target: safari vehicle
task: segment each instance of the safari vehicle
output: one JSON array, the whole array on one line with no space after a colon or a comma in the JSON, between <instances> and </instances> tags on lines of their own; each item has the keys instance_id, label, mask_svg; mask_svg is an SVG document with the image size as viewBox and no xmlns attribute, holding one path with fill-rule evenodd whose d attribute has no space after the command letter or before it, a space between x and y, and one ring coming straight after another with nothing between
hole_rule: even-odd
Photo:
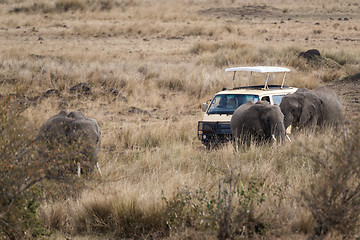
<instances>
[{"instance_id":1,"label":"safari vehicle","mask_svg":"<svg viewBox=\"0 0 360 240\"><path fill-rule=\"evenodd\" d=\"M230 127L230 121L233 113L239 106L249 101L257 102L258 101L267 101L271 104L275 104L280 105L283 96L293 93L298 89L292 87L284 86L286 73L291 71L287 68L268 66L257 66L253 67L241 67L227 68L225 72L233 72L233 82L237 72L250 72L250 83L253 72L267 75L266 76L264 85L259 85L238 87L234 87L231 89L224 89L216 94L214 97L202 105L202 109L205 113L202 121L198 121L198 137L206 147L210 147L212 145L228 141L232 138L232 133ZM283 73L283 77L281 85L268 85L272 73Z\"/></svg>"}]
</instances>

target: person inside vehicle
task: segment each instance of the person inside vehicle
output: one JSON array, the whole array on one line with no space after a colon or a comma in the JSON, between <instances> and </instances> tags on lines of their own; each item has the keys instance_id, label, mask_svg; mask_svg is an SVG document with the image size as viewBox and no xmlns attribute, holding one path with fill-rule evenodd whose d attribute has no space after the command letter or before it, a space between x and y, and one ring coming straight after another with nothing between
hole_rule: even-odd
<instances>
[{"instance_id":1,"label":"person inside vehicle","mask_svg":"<svg viewBox=\"0 0 360 240\"><path fill-rule=\"evenodd\" d=\"M269 96L265 96L261 98L261 101L268 101L266 102L270 103L270 97Z\"/></svg>"},{"instance_id":2,"label":"person inside vehicle","mask_svg":"<svg viewBox=\"0 0 360 240\"><path fill-rule=\"evenodd\" d=\"M221 108L226 108L227 104L227 96L222 96L219 102L219 103L218 107Z\"/></svg>"},{"instance_id":3,"label":"person inside vehicle","mask_svg":"<svg viewBox=\"0 0 360 240\"><path fill-rule=\"evenodd\" d=\"M234 98L229 98L228 101L228 105L227 103L228 108L236 109L238 107L236 101L237 100L233 97Z\"/></svg>"}]
</instances>

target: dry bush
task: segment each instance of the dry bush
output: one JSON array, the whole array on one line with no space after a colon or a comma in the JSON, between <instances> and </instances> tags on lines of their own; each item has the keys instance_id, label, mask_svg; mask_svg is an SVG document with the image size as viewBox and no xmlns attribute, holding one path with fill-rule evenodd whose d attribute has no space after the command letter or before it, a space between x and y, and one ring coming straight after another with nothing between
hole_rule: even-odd
<instances>
[{"instance_id":1,"label":"dry bush","mask_svg":"<svg viewBox=\"0 0 360 240\"><path fill-rule=\"evenodd\" d=\"M356 63L357 59L354 53L355 52L348 52L343 50L331 51L328 50L323 54L325 58L331 59L338 63L338 64L342 66L346 65L350 65Z\"/></svg>"},{"instance_id":2,"label":"dry bush","mask_svg":"<svg viewBox=\"0 0 360 240\"><path fill-rule=\"evenodd\" d=\"M49 3L48 1L42 1L33 3L31 2L23 4L19 7L15 7L9 11L15 13L24 12L29 14L40 13L46 13L44 14L55 13L71 12L82 11L108 11L114 8L121 7L126 7L132 4L133 1L124 1L120 2L116 0L103 0L99 1L91 0L58 0L53 3Z\"/></svg>"},{"instance_id":3,"label":"dry bush","mask_svg":"<svg viewBox=\"0 0 360 240\"><path fill-rule=\"evenodd\" d=\"M320 77L320 78L324 83L333 82L337 80L341 79L341 75L340 75L339 71L334 70L330 69L326 69Z\"/></svg>"},{"instance_id":4,"label":"dry bush","mask_svg":"<svg viewBox=\"0 0 360 240\"><path fill-rule=\"evenodd\" d=\"M316 227L313 234L314 237L323 237L332 232L337 231L345 237L352 237L357 235L360 222L360 167L358 163L360 152L359 153L360 145L359 123L357 122L351 128L349 132L333 137L330 145L323 146L324 151L318 152L313 150L313 155L309 155L318 168L310 185L309 190L304 190L302 193L307 207L311 212L316 222Z\"/></svg>"},{"instance_id":5,"label":"dry bush","mask_svg":"<svg viewBox=\"0 0 360 240\"><path fill-rule=\"evenodd\" d=\"M57 230L65 229L67 221L68 221L66 217L67 206L62 202L54 202L56 203L48 204L43 204L39 212L39 216L41 220L48 229Z\"/></svg>"},{"instance_id":6,"label":"dry bush","mask_svg":"<svg viewBox=\"0 0 360 240\"><path fill-rule=\"evenodd\" d=\"M148 200L147 204L139 202L139 197L133 194L142 194L136 190L123 189L121 192L116 189L107 188L110 192L102 190L100 191L84 192L81 197L81 201L77 200L71 200L61 203L51 203L42 207L41 215L48 228L53 229L59 229L67 232L73 236L87 234L87 235L98 234L107 234L117 238L147 238L144 236L166 236L168 233L164 218L159 207L154 202L149 199L141 199L145 201Z\"/></svg>"},{"instance_id":7,"label":"dry bush","mask_svg":"<svg viewBox=\"0 0 360 240\"><path fill-rule=\"evenodd\" d=\"M86 6L84 1L78 0L60 0L56 2L54 8L55 11L60 12L75 11L84 10Z\"/></svg>"}]
</instances>

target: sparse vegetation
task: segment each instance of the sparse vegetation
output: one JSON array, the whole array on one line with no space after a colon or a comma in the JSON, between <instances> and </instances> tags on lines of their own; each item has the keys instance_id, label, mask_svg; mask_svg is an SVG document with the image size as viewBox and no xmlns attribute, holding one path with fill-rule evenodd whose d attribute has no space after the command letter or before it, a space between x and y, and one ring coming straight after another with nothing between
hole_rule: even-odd
<instances>
[{"instance_id":1,"label":"sparse vegetation","mask_svg":"<svg viewBox=\"0 0 360 240\"><path fill-rule=\"evenodd\" d=\"M343 2L318 0L300 5L292 0L267 2L265 7L261 2L214 1L60 0L30 0L0 1L0 79L1 123L0 154L2 178L0 226L3 239L19 239L40 237L82 239L130 238L137 239L201 239L264 238L305 239L309 237L359 238L359 171L358 167L359 129L358 75L360 70L358 31L355 26L359 25L358 1L350 0ZM248 84L244 82L232 82L231 77L223 71L226 66L273 65L290 67L292 71L287 76L287 85L311 88L326 84L337 92L345 105L347 136L341 135L342 129L336 131L329 129L317 133L293 132L292 141L280 146L264 145L253 145L235 152L231 145L227 144L211 150L205 150L196 136L197 121L201 119L201 103L211 98L213 94L224 87ZM48 179L40 181L44 174L35 163L45 159L37 158L37 151L29 151L22 155L44 121L62 110L79 110L98 121L102 133L99 161L103 175L54 183ZM322 58L309 61L300 57L300 53L309 49L318 49ZM36 182L27 188L21 188L32 176Z\"/></svg>"},{"instance_id":2,"label":"sparse vegetation","mask_svg":"<svg viewBox=\"0 0 360 240\"><path fill-rule=\"evenodd\" d=\"M360 170L360 166L358 162L360 154L360 132L358 123L351 127L353 128L347 133L343 133L336 137L331 139L330 148L325 145L319 149L324 149L326 153L316 150L310 150L315 154L311 158L317 166L318 170L314 175L314 179L310 183L310 189L303 190L302 194L307 206L311 212L316 222L313 232L313 237L323 237L330 233L336 231L345 237L354 236L354 232L359 227L360 205L360 183L359 178Z\"/></svg>"}]
</instances>

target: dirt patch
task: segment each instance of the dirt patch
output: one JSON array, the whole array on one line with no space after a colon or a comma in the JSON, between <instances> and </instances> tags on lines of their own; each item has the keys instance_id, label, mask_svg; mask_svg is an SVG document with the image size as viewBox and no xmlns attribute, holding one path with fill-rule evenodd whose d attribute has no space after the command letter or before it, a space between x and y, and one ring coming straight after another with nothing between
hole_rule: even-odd
<instances>
[{"instance_id":1,"label":"dirt patch","mask_svg":"<svg viewBox=\"0 0 360 240\"><path fill-rule=\"evenodd\" d=\"M282 13L282 10L268 6L253 5L250 5L241 7L233 8L211 8L204 10L199 11L198 13L200 14L213 16L220 17L251 17L260 18L272 16L276 16Z\"/></svg>"},{"instance_id":2,"label":"dirt patch","mask_svg":"<svg viewBox=\"0 0 360 240\"><path fill-rule=\"evenodd\" d=\"M355 120L355 119L359 120L360 118L360 91L359 87L360 81L360 73L354 75L348 76L338 81L331 83L330 82L327 86L335 91L340 97L343 103L344 107L345 115L346 119L351 119Z\"/></svg>"}]
</instances>

